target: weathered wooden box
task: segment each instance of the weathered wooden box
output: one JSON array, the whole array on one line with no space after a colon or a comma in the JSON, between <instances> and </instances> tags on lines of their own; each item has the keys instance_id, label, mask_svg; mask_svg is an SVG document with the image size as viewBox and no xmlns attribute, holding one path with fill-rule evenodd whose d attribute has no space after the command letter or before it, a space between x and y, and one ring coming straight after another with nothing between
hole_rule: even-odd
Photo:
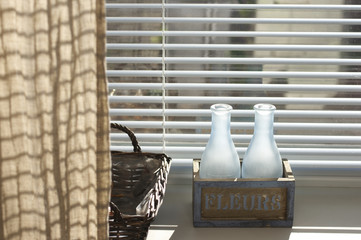
<instances>
[{"instance_id":1,"label":"weathered wooden box","mask_svg":"<svg viewBox=\"0 0 361 240\"><path fill-rule=\"evenodd\" d=\"M295 180L291 168L287 159L283 159L284 174L282 178L264 179L200 179L199 174L200 159L193 160L193 223L195 227L292 227L293 223L294 209Z\"/></svg>"}]
</instances>

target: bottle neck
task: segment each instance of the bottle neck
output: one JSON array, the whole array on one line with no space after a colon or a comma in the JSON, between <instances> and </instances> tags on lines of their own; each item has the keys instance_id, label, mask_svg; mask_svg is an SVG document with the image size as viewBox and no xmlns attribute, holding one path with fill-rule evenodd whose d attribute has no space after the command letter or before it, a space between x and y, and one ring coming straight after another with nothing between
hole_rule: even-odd
<instances>
[{"instance_id":1,"label":"bottle neck","mask_svg":"<svg viewBox=\"0 0 361 240\"><path fill-rule=\"evenodd\" d=\"M231 116L230 111L213 111L212 114L212 128L211 130L212 134L226 134L230 132L230 118Z\"/></svg>"},{"instance_id":2,"label":"bottle neck","mask_svg":"<svg viewBox=\"0 0 361 240\"><path fill-rule=\"evenodd\" d=\"M255 113L255 117L254 134L261 135L265 134L267 135L271 134L273 137L273 130L274 114L274 110L256 110Z\"/></svg>"}]
</instances>

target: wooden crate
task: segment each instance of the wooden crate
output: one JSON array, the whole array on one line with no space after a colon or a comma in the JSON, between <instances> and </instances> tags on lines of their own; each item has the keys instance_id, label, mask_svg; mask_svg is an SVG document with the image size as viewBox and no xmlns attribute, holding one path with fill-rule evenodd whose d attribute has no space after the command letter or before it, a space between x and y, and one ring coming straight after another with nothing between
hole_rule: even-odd
<instances>
[{"instance_id":1,"label":"wooden crate","mask_svg":"<svg viewBox=\"0 0 361 240\"><path fill-rule=\"evenodd\" d=\"M291 168L287 159L283 159L284 174L282 178L264 179L201 179L199 173L200 160L196 158L193 162L193 223L195 227L292 227L293 223L294 208L295 180Z\"/></svg>"}]
</instances>

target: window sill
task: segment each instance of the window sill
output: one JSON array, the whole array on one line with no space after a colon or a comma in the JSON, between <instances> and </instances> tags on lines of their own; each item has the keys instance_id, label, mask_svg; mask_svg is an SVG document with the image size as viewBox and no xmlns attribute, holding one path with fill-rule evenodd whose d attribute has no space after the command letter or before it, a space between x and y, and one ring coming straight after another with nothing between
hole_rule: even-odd
<instances>
[{"instance_id":1,"label":"window sill","mask_svg":"<svg viewBox=\"0 0 361 240\"><path fill-rule=\"evenodd\" d=\"M294 221L293 228L194 228L192 214L192 188L191 183L178 184L168 183L165 199L156 219L151 226L149 231L148 240L163 240L167 239L178 240L206 239L210 240L229 239L240 239L240 238L257 240L264 239L271 240L334 239L352 240L361 239L361 210L360 206L361 198L361 188L355 188L296 187Z\"/></svg>"}]
</instances>

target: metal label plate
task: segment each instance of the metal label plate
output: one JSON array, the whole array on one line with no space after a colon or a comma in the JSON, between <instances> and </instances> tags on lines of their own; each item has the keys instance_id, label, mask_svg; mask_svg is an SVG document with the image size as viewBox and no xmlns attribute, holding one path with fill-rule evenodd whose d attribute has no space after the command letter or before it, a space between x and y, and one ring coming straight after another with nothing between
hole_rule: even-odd
<instances>
[{"instance_id":1,"label":"metal label plate","mask_svg":"<svg viewBox=\"0 0 361 240\"><path fill-rule=\"evenodd\" d=\"M274 219L281 220L286 219L287 207L287 188L236 188L232 187L228 188L210 187L203 187L201 193L201 218L210 220L221 219L235 219L239 220L254 219Z\"/></svg>"}]
</instances>

